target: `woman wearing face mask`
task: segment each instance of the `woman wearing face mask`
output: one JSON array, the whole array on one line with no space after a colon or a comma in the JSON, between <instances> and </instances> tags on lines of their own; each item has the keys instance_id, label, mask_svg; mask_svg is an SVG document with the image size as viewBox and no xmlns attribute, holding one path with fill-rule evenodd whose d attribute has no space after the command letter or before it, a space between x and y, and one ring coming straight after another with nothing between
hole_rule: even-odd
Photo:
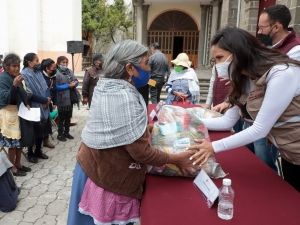
<instances>
[{"instance_id":1,"label":"woman wearing face mask","mask_svg":"<svg viewBox=\"0 0 300 225\"><path fill-rule=\"evenodd\" d=\"M86 125L82 132L82 143L80 147L75 168L69 210L68 225L95 224L132 224L139 221L140 201L142 194L147 164L157 166L167 163L177 164L183 170L191 171L191 164L188 159L193 153L189 151L178 154L168 154L150 146L149 141L149 131L147 127L147 109L142 95L138 92L137 88L147 85L149 80L148 49L134 41L126 40L116 44L108 53L103 66L104 78L100 78L94 92L91 106Z\"/></svg>"},{"instance_id":2,"label":"woman wearing face mask","mask_svg":"<svg viewBox=\"0 0 300 225\"><path fill-rule=\"evenodd\" d=\"M33 94L30 100L31 102L31 107L40 108L40 113L41 113L39 122L33 122L35 142L36 146L34 154L32 149L28 149L28 158L30 162L35 163L38 161L37 158L48 159L48 156L44 154L41 150L43 139L47 137L48 135L52 133L50 118L50 114L49 105L51 103L51 99L47 84L44 78L43 79L43 74L41 70L38 56L34 53L29 53L24 56L23 63L24 67L21 72L27 87L31 90Z\"/></svg>"},{"instance_id":3,"label":"woman wearing face mask","mask_svg":"<svg viewBox=\"0 0 300 225\"><path fill-rule=\"evenodd\" d=\"M207 158L215 153L232 149L248 144L267 136L268 140L277 146L282 158L282 167L284 179L300 192L300 153L299 149L300 143L300 121L299 117L300 107L300 62L292 59L276 50L269 49L265 47L253 36L244 30L236 28L226 28L217 32L211 42L211 51L216 60L216 66L219 74L223 74L223 77L230 77L232 88L228 97L231 106L222 118L202 119L209 130L226 130L231 129L241 115L246 121L254 123L253 125L238 133L229 137L211 143L204 140L199 140L199 144L188 149L201 149L191 159L199 157L196 161L198 165L206 162Z\"/></svg>"},{"instance_id":4,"label":"woman wearing face mask","mask_svg":"<svg viewBox=\"0 0 300 225\"><path fill-rule=\"evenodd\" d=\"M12 53L6 56L3 63L5 71L0 75L0 113L1 111L0 120L0 145L8 148L9 159L13 166L11 169L12 173L16 176L25 176L27 172L31 172L30 168L21 165L21 147L28 147L32 152L33 136L33 125L31 121L28 121L18 116L18 109L21 103L30 108L27 97L26 86L20 73L20 65L21 59L17 55Z\"/></svg>"},{"instance_id":5,"label":"woman wearing face mask","mask_svg":"<svg viewBox=\"0 0 300 225\"><path fill-rule=\"evenodd\" d=\"M104 60L102 54L98 54L93 57L93 63L92 67L88 68L85 73L82 86L82 90L83 102L82 100L83 105L87 104L88 103L90 108L94 89L97 84L98 81L100 76L103 72L102 68L103 60Z\"/></svg>"},{"instance_id":6,"label":"woman wearing face mask","mask_svg":"<svg viewBox=\"0 0 300 225\"><path fill-rule=\"evenodd\" d=\"M65 56L61 56L57 58L57 68L56 81L57 97L58 119L58 133L57 140L64 142L68 139L74 139L74 137L69 133L70 129L70 124L72 115L72 111L73 105L71 104L70 93L70 89L76 88L78 85L78 81L75 77L73 72L68 67L68 60Z\"/></svg>"},{"instance_id":7,"label":"woman wearing face mask","mask_svg":"<svg viewBox=\"0 0 300 225\"><path fill-rule=\"evenodd\" d=\"M43 73L43 76L47 84L49 92L50 92L51 99L52 101L49 106L50 112L51 114L56 108L57 97L56 84L56 65L54 61L51 59L50 58L42 60L41 65L41 69ZM45 137L43 141L43 146L46 147L51 148L55 148L55 144L54 146L49 140L49 135Z\"/></svg>"},{"instance_id":8,"label":"woman wearing face mask","mask_svg":"<svg viewBox=\"0 0 300 225\"><path fill-rule=\"evenodd\" d=\"M200 99L200 91L199 82L196 74L194 69L190 68L191 63L186 53L180 53L175 60L171 61L174 65L174 69L171 73L166 85L166 90L168 94L166 101L166 104L171 104L175 101L182 100L189 100L191 104L199 103Z\"/></svg>"}]
</instances>

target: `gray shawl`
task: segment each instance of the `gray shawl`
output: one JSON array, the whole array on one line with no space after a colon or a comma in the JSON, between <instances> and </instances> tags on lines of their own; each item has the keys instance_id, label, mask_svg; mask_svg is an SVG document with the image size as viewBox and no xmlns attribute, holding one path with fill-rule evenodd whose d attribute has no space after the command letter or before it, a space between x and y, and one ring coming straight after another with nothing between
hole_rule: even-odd
<instances>
[{"instance_id":1,"label":"gray shawl","mask_svg":"<svg viewBox=\"0 0 300 225\"><path fill-rule=\"evenodd\" d=\"M94 90L91 107L88 116L86 125L82 132L82 140L88 147L96 149L106 149L131 144L143 135L147 126L147 109L143 98L132 84L124 80L118 79L100 78Z\"/></svg>"},{"instance_id":2,"label":"gray shawl","mask_svg":"<svg viewBox=\"0 0 300 225\"><path fill-rule=\"evenodd\" d=\"M46 82L41 71L37 70L38 71L34 71L28 68L24 68L21 72L22 75L25 81L26 86L30 88L33 93L44 97L50 97L50 93ZM50 111L48 106L44 109L41 103L33 102L32 100L31 105L31 107L38 108L40 108L41 114L41 119L48 119L50 115Z\"/></svg>"}]
</instances>

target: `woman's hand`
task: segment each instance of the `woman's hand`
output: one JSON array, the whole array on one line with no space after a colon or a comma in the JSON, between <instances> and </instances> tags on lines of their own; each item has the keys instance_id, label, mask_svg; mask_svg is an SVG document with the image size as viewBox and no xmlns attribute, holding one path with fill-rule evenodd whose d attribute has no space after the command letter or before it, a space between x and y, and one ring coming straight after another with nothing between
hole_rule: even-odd
<instances>
[{"instance_id":1,"label":"woman's hand","mask_svg":"<svg viewBox=\"0 0 300 225\"><path fill-rule=\"evenodd\" d=\"M206 104L202 107L205 109L211 109L211 105L207 104Z\"/></svg>"},{"instance_id":2,"label":"woman's hand","mask_svg":"<svg viewBox=\"0 0 300 225\"><path fill-rule=\"evenodd\" d=\"M15 77L13 81L13 85L16 87L18 87L18 86L23 80L23 79L22 75L19 75Z\"/></svg>"},{"instance_id":3,"label":"woman's hand","mask_svg":"<svg viewBox=\"0 0 300 225\"><path fill-rule=\"evenodd\" d=\"M30 112L30 105L26 105L26 107Z\"/></svg>"},{"instance_id":4,"label":"woman's hand","mask_svg":"<svg viewBox=\"0 0 300 225\"><path fill-rule=\"evenodd\" d=\"M70 88L74 88L76 85L75 81L71 81L70 86Z\"/></svg>"},{"instance_id":5,"label":"woman's hand","mask_svg":"<svg viewBox=\"0 0 300 225\"><path fill-rule=\"evenodd\" d=\"M227 81L225 84L225 86L227 86L231 84L231 81L227 78L223 78L219 80L222 81Z\"/></svg>"},{"instance_id":6,"label":"woman's hand","mask_svg":"<svg viewBox=\"0 0 300 225\"><path fill-rule=\"evenodd\" d=\"M224 102L222 103L221 103L217 105L214 107L213 106L213 110L214 110L221 113L224 109L227 109L230 105L230 103Z\"/></svg>"},{"instance_id":7,"label":"woman's hand","mask_svg":"<svg viewBox=\"0 0 300 225\"><path fill-rule=\"evenodd\" d=\"M53 105L52 108L52 110L55 110L56 109L56 105Z\"/></svg>"},{"instance_id":8,"label":"woman's hand","mask_svg":"<svg viewBox=\"0 0 300 225\"><path fill-rule=\"evenodd\" d=\"M47 103L42 104L42 106L44 109L48 107L48 106L51 102L51 98L49 96L48 99Z\"/></svg>"},{"instance_id":9,"label":"woman's hand","mask_svg":"<svg viewBox=\"0 0 300 225\"><path fill-rule=\"evenodd\" d=\"M86 97L84 97L82 101L83 106L84 105L88 103L88 98Z\"/></svg>"},{"instance_id":10,"label":"woman's hand","mask_svg":"<svg viewBox=\"0 0 300 225\"><path fill-rule=\"evenodd\" d=\"M201 168L197 166L193 165L193 161L190 160L190 157L195 154L195 151L185 151L175 155L178 157L177 162L175 162L176 166L179 167L180 170L183 175L187 174L188 173L192 175L197 169L199 171Z\"/></svg>"},{"instance_id":11,"label":"woman's hand","mask_svg":"<svg viewBox=\"0 0 300 225\"><path fill-rule=\"evenodd\" d=\"M174 94L180 99L184 100L188 95L182 93L177 91L174 91Z\"/></svg>"},{"instance_id":12,"label":"woman's hand","mask_svg":"<svg viewBox=\"0 0 300 225\"><path fill-rule=\"evenodd\" d=\"M196 145L188 147L187 150L200 150L197 152L191 157L190 158L191 161L195 159L194 163L192 164L194 165L198 164L199 166L203 165L207 161L209 157L214 155L214 150L211 142L207 141L204 139L196 139L195 142L200 143L199 145Z\"/></svg>"}]
</instances>

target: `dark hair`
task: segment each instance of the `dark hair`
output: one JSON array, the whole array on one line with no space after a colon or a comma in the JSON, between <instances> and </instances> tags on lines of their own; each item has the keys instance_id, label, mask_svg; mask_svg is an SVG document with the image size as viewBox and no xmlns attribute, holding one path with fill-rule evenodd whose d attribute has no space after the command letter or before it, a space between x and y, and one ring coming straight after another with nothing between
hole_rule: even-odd
<instances>
[{"instance_id":1,"label":"dark hair","mask_svg":"<svg viewBox=\"0 0 300 225\"><path fill-rule=\"evenodd\" d=\"M37 55L34 53L28 53L24 56L23 65L24 66L23 69L27 67L28 67L28 62L31 61L29 62L33 61L33 60Z\"/></svg>"},{"instance_id":2,"label":"dark hair","mask_svg":"<svg viewBox=\"0 0 300 225\"><path fill-rule=\"evenodd\" d=\"M160 49L160 47L159 43L155 42L154 43L153 42L151 46L155 49Z\"/></svg>"},{"instance_id":3,"label":"dark hair","mask_svg":"<svg viewBox=\"0 0 300 225\"><path fill-rule=\"evenodd\" d=\"M53 63L55 63L52 59L48 58L43 60L42 59L41 66L41 70L46 72L46 68L50 68Z\"/></svg>"},{"instance_id":4,"label":"dark hair","mask_svg":"<svg viewBox=\"0 0 300 225\"><path fill-rule=\"evenodd\" d=\"M283 27L283 29L287 30L290 22L291 20L291 14L289 9L284 5L280 4L275 4L277 5L273 5L263 10L261 14L263 13L267 13L269 18L270 24L273 24L277 22L281 23Z\"/></svg>"},{"instance_id":5,"label":"dark hair","mask_svg":"<svg viewBox=\"0 0 300 225\"><path fill-rule=\"evenodd\" d=\"M17 54L13 53L9 53L8 56L7 54L3 61L3 67L6 72L10 66L14 63L16 63L20 64L21 60L19 56Z\"/></svg>"},{"instance_id":6,"label":"dark hair","mask_svg":"<svg viewBox=\"0 0 300 225\"><path fill-rule=\"evenodd\" d=\"M57 63L56 63L58 67L62 61L67 60L67 64L68 62L68 58L64 56L59 56L57 59Z\"/></svg>"},{"instance_id":7,"label":"dark hair","mask_svg":"<svg viewBox=\"0 0 300 225\"><path fill-rule=\"evenodd\" d=\"M231 81L232 89L229 94L229 102L231 103L231 107L235 105L239 106L243 114L246 115L245 109L243 108L241 103L237 100L245 93L246 84L249 77L242 74L242 70L258 78L260 77L271 68L276 65L281 64L286 64L288 68L290 63L300 66L300 62L289 58L288 56L274 49L270 49L262 45L259 40L252 35L246 31L238 28L226 27L217 32L212 39L211 46L216 46L232 53L233 59L229 66L228 70L229 78Z\"/></svg>"}]
</instances>

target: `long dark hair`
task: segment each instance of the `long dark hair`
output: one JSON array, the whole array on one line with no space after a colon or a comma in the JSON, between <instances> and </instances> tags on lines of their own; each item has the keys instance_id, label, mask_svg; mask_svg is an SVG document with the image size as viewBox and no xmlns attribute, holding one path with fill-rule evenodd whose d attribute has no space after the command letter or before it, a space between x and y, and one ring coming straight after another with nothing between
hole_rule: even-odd
<instances>
[{"instance_id":1,"label":"long dark hair","mask_svg":"<svg viewBox=\"0 0 300 225\"><path fill-rule=\"evenodd\" d=\"M69 62L67 57L63 56L59 56L57 59L57 63L56 63L58 67L63 60L67 60L67 62Z\"/></svg>"},{"instance_id":2,"label":"long dark hair","mask_svg":"<svg viewBox=\"0 0 300 225\"><path fill-rule=\"evenodd\" d=\"M49 69L53 63L55 63L52 59L48 58L43 60L42 59L41 66L41 70L46 72L46 68L48 67Z\"/></svg>"},{"instance_id":3,"label":"long dark hair","mask_svg":"<svg viewBox=\"0 0 300 225\"><path fill-rule=\"evenodd\" d=\"M241 74L243 69L248 73L258 78L259 78L272 67L279 64L286 64L288 69L290 63L300 66L300 62L289 58L288 56L275 49L270 49L264 46L252 35L246 31L235 27L225 27L216 33L211 42L211 46L217 45L218 47L230 52L233 53L233 59L229 66L228 70L229 78L231 81L232 88L228 96L232 108L236 104L241 110L243 115L245 116L246 112L243 106L239 101L240 97L245 94L246 84L249 77Z\"/></svg>"},{"instance_id":4,"label":"long dark hair","mask_svg":"<svg viewBox=\"0 0 300 225\"><path fill-rule=\"evenodd\" d=\"M34 56L38 56L34 53L28 53L24 56L23 65L24 66L23 69L27 67L28 67L28 61L31 61L29 62L34 61L32 60L36 57Z\"/></svg>"}]
</instances>

